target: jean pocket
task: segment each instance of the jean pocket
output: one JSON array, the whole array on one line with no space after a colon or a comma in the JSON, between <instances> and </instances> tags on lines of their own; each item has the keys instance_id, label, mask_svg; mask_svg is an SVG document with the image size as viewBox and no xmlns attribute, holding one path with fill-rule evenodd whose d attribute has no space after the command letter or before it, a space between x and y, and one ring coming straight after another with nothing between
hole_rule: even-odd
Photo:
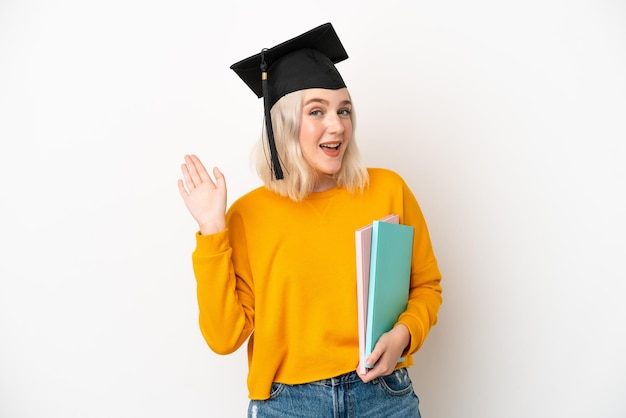
<instances>
[{"instance_id":1,"label":"jean pocket","mask_svg":"<svg viewBox=\"0 0 626 418\"><path fill-rule=\"evenodd\" d=\"M271 387L269 400L272 400L277 398L282 392L285 386L285 384L273 382Z\"/></svg>"},{"instance_id":2,"label":"jean pocket","mask_svg":"<svg viewBox=\"0 0 626 418\"><path fill-rule=\"evenodd\" d=\"M393 396L402 396L413 392L413 388L411 379L406 368L402 368L395 371L391 374L387 376L382 376L378 378L381 387L389 394Z\"/></svg>"}]
</instances>

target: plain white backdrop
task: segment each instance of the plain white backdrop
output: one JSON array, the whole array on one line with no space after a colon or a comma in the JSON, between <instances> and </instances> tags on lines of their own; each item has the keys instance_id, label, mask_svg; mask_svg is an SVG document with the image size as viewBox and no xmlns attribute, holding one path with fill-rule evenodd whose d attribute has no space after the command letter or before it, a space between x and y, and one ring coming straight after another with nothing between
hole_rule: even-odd
<instances>
[{"instance_id":1,"label":"plain white backdrop","mask_svg":"<svg viewBox=\"0 0 626 418\"><path fill-rule=\"evenodd\" d=\"M191 260L196 227L175 189L183 154L195 152L210 166L218 165L227 177L230 202L259 183L249 164L249 152L262 127L262 104L228 67L233 63L325 22L332 22L351 58L338 65L350 89L358 115L356 134L368 166L390 167L404 176L423 207L444 277L444 301L439 320L411 370L424 418L626 417L626 303L625 247L626 129L626 5L621 1L427 1L263 2L154 1L0 0L0 407L1 418L132 417L242 417L247 408L245 348L227 357L211 353L199 334Z\"/></svg>"}]
</instances>

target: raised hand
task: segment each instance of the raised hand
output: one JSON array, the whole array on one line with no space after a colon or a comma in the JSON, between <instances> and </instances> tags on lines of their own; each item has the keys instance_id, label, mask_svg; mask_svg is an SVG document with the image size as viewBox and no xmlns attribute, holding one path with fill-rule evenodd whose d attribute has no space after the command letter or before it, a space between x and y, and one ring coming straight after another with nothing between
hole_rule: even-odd
<instances>
[{"instance_id":1,"label":"raised hand","mask_svg":"<svg viewBox=\"0 0 626 418\"><path fill-rule=\"evenodd\" d=\"M184 180L179 178L178 183L178 188L186 206L189 211L198 224L201 235L207 235L219 232L225 229L226 195L227 197L225 180L224 176L216 166L213 170L214 181L211 177L198 157L194 155L184 155L185 163L181 166Z\"/></svg>"}]
</instances>

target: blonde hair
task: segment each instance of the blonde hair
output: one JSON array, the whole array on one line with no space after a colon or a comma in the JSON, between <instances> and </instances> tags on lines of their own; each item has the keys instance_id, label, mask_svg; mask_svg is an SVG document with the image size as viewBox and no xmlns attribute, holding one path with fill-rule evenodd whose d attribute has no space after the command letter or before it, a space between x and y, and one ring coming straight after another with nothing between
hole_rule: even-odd
<instances>
[{"instance_id":1,"label":"blonde hair","mask_svg":"<svg viewBox=\"0 0 626 418\"><path fill-rule=\"evenodd\" d=\"M284 179L276 180L273 176L269 155L267 133L264 127L260 138L253 152L253 159L257 172L265 186L269 189L283 196L287 196L295 201L301 201L312 191L317 181L318 175L315 169L309 165L303 156L299 140L299 136L303 95L303 90L284 95L271 109L271 116L274 135L277 151L284 170ZM355 114L353 106L351 114L353 133L344 154L341 168L335 176L338 186L343 187L352 192L363 191L369 182L368 172L362 160L354 137L355 123Z\"/></svg>"}]
</instances>

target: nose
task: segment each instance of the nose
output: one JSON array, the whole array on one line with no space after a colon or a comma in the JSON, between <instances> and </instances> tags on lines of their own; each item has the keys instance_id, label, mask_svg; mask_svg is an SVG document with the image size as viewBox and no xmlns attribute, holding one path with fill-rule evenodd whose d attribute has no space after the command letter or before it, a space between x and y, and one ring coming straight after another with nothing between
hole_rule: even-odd
<instances>
[{"instance_id":1,"label":"nose","mask_svg":"<svg viewBox=\"0 0 626 418\"><path fill-rule=\"evenodd\" d=\"M327 130L331 133L335 134L339 134L343 133L345 129L344 122L341 117L337 114L329 111L327 118Z\"/></svg>"}]
</instances>

